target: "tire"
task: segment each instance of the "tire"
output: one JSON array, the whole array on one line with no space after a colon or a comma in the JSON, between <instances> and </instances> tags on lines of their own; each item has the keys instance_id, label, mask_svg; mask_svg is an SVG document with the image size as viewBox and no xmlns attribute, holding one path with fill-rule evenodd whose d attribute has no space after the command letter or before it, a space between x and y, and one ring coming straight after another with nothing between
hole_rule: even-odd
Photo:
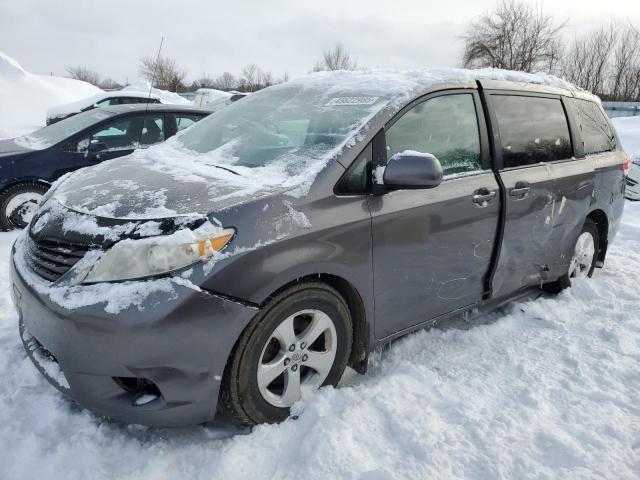
<instances>
[{"instance_id":1,"label":"tire","mask_svg":"<svg viewBox=\"0 0 640 480\"><path fill-rule=\"evenodd\" d=\"M37 209L40 200L49 187L43 184L34 182L22 182L10 186L3 191L0 195L0 229L5 231L17 228L22 228L26 227Z\"/></svg>"},{"instance_id":2,"label":"tire","mask_svg":"<svg viewBox=\"0 0 640 480\"><path fill-rule=\"evenodd\" d=\"M220 397L222 405L231 416L243 425L253 425L263 423L275 423L285 420L290 414L294 388L289 389L289 379L301 378L302 390L308 391L327 385L336 386L345 370L350 354L352 342L352 322L347 303L335 289L322 283L313 282L297 285L277 295L263 310L259 312L242 334L232 352L223 377ZM312 338L313 331L323 331L311 345L303 345L304 338ZM295 337L295 350L290 350L291 345L283 345L285 337L290 340ZM280 370L284 371L269 382L270 375ZM317 370L311 367L311 363L323 366ZM292 380L291 385L296 386L296 381ZM262 380L259 386L259 375ZM335 356L330 355L335 350Z\"/></svg>"},{"instance_id":3,"label":"tire","mask_svg":"<svg viewBox=\"0 0 640 480\"><path fill-rule=\"evenodd\" d=\"M597 226L591 218L587 218L574 247L574 253L567 273L555 281L544 285L544 290L553 293L557 293L571 286L571 279L577 277L584 277L591 278L594 272L600 245L600 240ZM581 239L586 236L590 237L593 243L593 253L589 263L589 258L585 257L577 258L579 255L578 251L581 247Z\"/></svg>"}]
</instances>

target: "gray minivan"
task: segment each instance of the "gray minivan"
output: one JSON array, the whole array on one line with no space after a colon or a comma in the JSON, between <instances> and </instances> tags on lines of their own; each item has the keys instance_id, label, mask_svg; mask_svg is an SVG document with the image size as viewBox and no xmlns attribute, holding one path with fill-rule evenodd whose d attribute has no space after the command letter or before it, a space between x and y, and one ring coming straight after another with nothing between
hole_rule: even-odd
<instances>
[{"instance_id":1,"label":"gray minivan","mask_svg":"<svg viewBox=\"0 0 640 480\"><path fill-rule=\"evenodd\" d=\"M371 350L400 336L476 308L489 308L544 288L556 291L568 286L573 277L590 277L595 267L602 267L622 214L628 162L596 96L533 76L499 71L428 70L424 71L321 72L260 91L210 116L164 144L73 173L56 183L13 248L11 282L24 346L36 366L55 387L98 414L146 425L184 425L210 421L222 409L244 424L282 421L299 398L324 385L336 385L347 365L364 374Z\"/></svg>"}]
</instances>

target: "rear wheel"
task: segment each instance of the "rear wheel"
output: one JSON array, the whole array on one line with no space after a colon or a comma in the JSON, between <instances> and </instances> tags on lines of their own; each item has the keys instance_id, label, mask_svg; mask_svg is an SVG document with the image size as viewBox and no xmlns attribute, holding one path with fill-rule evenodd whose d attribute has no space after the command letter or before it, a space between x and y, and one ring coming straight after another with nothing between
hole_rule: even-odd
<instances>
[{"instance_id":1,"label":"rear wheel","mask_svg":"<svg viewBox=\"0 0 640 480\"><path fill-rule=\"evenodd\" d=\"M592 276L594 271L599 249L599 236L597 227L593 219L587 218L575 245L573 255L569 265L568 272L562 277L556 281L545 285L545 290L556 293L570 286L572 278L588 278Z\"/></svg>"},{"instance_id":2,"label":"rear wheel","mask_svg":"<svg viewBox=\"0 0 640 480\"><path fill-rule=\"evenodd\" d=\"M37 210L41 199L48 189L48 187L42 184L33 182L23 182L11 186L4 190L0 195L0 227L4 230L11 230L15 228L22 228L26 227Z\"/></svg>"},{"instance_id":3,"label":"rear wheel","mask_svg":"<svg viewBox=\"0 0 640 480\"><path fill-rule=\"evenodd\" d=\"M243 424L274 423L286 419L290 413L290 407L304 395L326 385L337 385L344 371L349 357L352 340L351 318L346 303L339 293L329 286L319 283L310 283L297 286L280 294L255 318L242 335L232 354L223 379L221 398L226 409Z\"/></svg>"}]
</instances>

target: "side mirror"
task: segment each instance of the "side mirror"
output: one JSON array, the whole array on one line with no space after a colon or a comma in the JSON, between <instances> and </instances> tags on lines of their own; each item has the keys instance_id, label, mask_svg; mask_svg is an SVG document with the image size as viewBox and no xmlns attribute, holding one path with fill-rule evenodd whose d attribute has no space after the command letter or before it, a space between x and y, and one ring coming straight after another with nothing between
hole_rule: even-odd
<instances>
[{"instance_id":1,"label":"side mirror","mask_svg":"<svg viewBox=\"0 0 640 480\"><path fill-rule=\"evenodd\" d=\"M100 159L100 154L108 149L107 145L103 142L96 140L92 140L89 144L87 151L90 158L98 160Z\"/></svg>"},{"instance_id":2,"label":"side mirror","mask_svg":"<svg viewBox=\"0 0 640 480\"><path fill-rule=\"evenodd\" d=\"M390 189L424 189L437 187L442 182L443 172L440 162L434 155L427 153L423 153L412 151L404 151L393 156L388 162L383 175L383 182L386 187Z\"/></svg>"}]
</instances>

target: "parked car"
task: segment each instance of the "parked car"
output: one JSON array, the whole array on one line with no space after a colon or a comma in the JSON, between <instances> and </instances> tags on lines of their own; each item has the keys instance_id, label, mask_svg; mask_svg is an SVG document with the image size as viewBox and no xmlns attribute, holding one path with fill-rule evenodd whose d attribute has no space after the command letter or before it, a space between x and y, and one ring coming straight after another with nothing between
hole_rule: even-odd
<instances>
[{"instance_id":1,"label":"parked car","mask_svg":"<svg viewBox=\"0 0 640 480\"><path fill-rule=\"evenodd\" d=\"M207 88L201 88L196 90L194 99L193 100L193 105L200 108L205 108L211 111L216 111L250 94L247 93L234 91L229 92Z\"/></svg>"},{"instance_id":2,"label":"parked car","mask_svg":"<svg viewBox=\"0 0 640 480\"><path fill-rule=\"evenodd\" d=\"M135 149L161 142L208 115L209 111L172 105L123 105L88 111L15 139L0 141L0 229L24 228L30 220L37 207L38 202L54 181L66 173L84 167L131 153Z\"/></svg>"},{"instance_id":3,"label":"parked car","mask_svg":"<svg viewBox=\"0 0 640 480\"><path fill-rule=\"evenodd\" d=\"M626 198L633 201L640 201L640 151L632 159L632 165L627 179L626 194Z\"/></svg>"},{"instance_id":4,"label":"parked car","mask_svg":"<svg viewBox=\"0 0 640 480\"><path fill-rule=\"evenodd\" d=\"M107 91L82 99L78 101L50 108L47 110L46 125L52 124L82 112L91 110L95 108L129 104L154 104L163 103L158 95L146 92L130 91Z\"/></svg>"},{"instance_id":5,"label":"parked car","mask_svg":"<svg viewBox=\"0 0 640 480\"><path fill-rule=\"evenodd\" d=\"M584 92L531 83L539 78L492 70L488 72L323 72L267 88L208 117L170 142L72 174L51 191L28 229L15 243L12 253L12 292L27 353L49 382L93 412L128 422L152 425L184 425L209 421L222 409L243 424L281 421L304 394L325 385L336 385L347 365L365 373L369 352L403 335L474 309L488 309L544 288L556 291L602 267L622 214L628 162L596 97Z\"/></svg>"}]
</instances>

